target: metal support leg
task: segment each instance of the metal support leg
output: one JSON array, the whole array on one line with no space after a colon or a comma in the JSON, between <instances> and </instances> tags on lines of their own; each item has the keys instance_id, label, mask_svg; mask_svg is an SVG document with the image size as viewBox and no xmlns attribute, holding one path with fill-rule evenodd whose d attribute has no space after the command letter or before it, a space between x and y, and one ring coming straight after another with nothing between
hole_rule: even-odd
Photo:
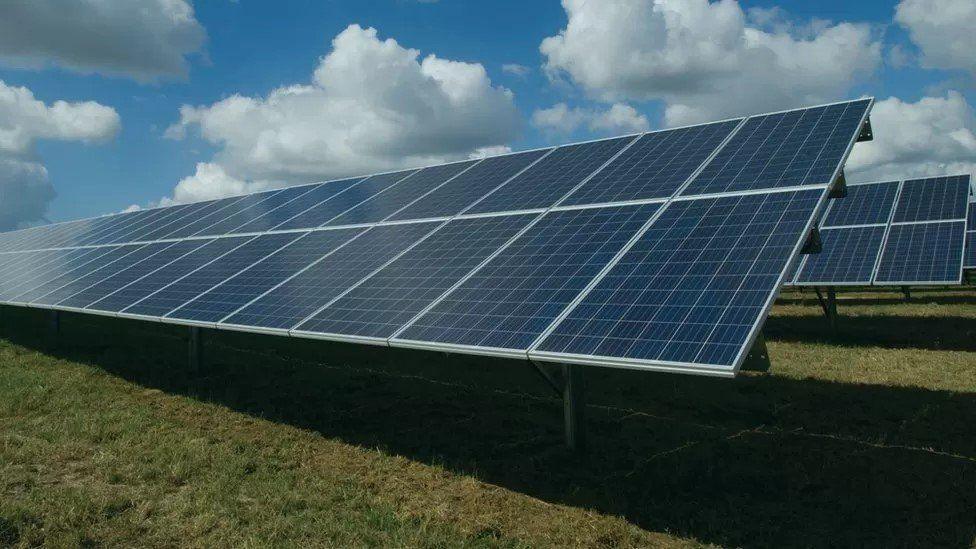
<instances>
[{"instance_id":1,"label":"metal support leg","mask_svg":"<svg viewBox=\"0 0 976 549\"><path fill-rule=\"evenodd\" d=\"M904 296L906 302L910 302L911 298L910 288L907 286L903 286L902 288L902 292Z\"/></svg>"},{"instance_id":2,"label":"metal support leg","mask_svg":"<svg viewBox=\"0 0 976 549\"><path fill-rule=\"evenodd\" d=\"M55 310L51 310L48 314L48 324L49 332L51 336L57 336L60 332L61 319L60 315L60 311Z\"/></svg>"},{"instance_id":3,"label":"metal support leg","mask_svg":"<svg viewBox=\"0 0 976 549\"><path fill-rule=\"evenodd\" d=\"M565 441L568 448L577 451L582 451L585 447L585 408L584 387L582 371L582 366L574 365L562 365L564 379L563 388Z\"/></svg>"},{"instance_id":4,"label":"metal support leg","mask_svg":"<svg viewBox=\"0 0 976 549\"><path fill-rule=\"evenodd\" d=\"M195 372L199 372L201 368L203 357L203 349L201 328L197 327L190 327L189 329L188 352L189 350L188 364L191 371Z\"/></svg>"},{"instance_id":5,"label":"metal support leg","mask_svg":"<svg viewBox=\"0 0 976 549\"><path fill-rule=\"evenodd\" d=\"M837 330L837 310L836 293L834 287L827 287L827 294L825 299L819 288L815 288L815 292L818 300L828 324L828 326L832 333L836 334Z\"/></svg>"}]
</instances>

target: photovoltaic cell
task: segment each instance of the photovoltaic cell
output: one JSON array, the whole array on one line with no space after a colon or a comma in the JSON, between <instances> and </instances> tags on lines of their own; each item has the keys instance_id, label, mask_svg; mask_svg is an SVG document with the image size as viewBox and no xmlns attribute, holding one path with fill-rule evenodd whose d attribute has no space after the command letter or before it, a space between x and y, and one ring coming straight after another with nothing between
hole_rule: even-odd
<instances>
[{"instance_id":1,"label":"photovoltaic cell","mask_svg":"<svg viewBox=\"0 0 976 549\"><path fill-rule=\"evenodd\" d=\"M962 221L954 222L920 223L903 225L895 224L891 226L875 279L875 284L944 283L959 283L961 279L961 268L966 224Z\"/></svg>"},{"instance_id":2,"label":"photovoltaic cell","mask_svg":"<svg viewBox=\"0 0 976 549\"><path fill-rule=\"evenodd\" d=\"M661 206L651 205L609 207L551 212L400 334L395 339L484 347L527 350L532 343L626 244Z\"/></svg>"},{"instance_id":3,"label":"photovoltaic cell","mask_svg":"<svg viewBox=\"0 0 976 549\"><path fill-rule=\"evenodd\" d=\"M303 233L284 233L259 236L208 264L163 288L157 292L124 310L123 313L147 316L161 317L205 292L231 276L243 270L300 237Z\"/></svg>"},{"instance_id":4,"label":"photovoltaic cell","mask_svg":"<svg viewBox=\"0 0 976 549\"><path fill-rule=\"evenodd\" d=\"M156 243L150 245L156 252L147 258L120 271L62 301L59 305L67 307L84 308L119 290L188 253L207 244L209 240L190 240L168 243Z\"/></svg>"},{"instance_id":5,"label":"photovoltaic cell","mask_svg":"<svg viewBox=\"0 0 976 549\"><path fill-rule=\"evenodd\" d=\"M976 231L971 231L966 233L965 246L964 269L976 269Z\"/></svg>"},{"instance_id":6,"label":"photovoltaic cell","mask_svg":"<svg viewBox=\"0 0 976 549\"><path fill-rule=\"evenodd\" d=\"M237 228L234 232L243 233L268 231L310 209L332 198L361 181L362 177L335 181L319 184L307 194L274 210L268 212Z\"/></svg>"},{"instance_id":7,"label":"photovoltaic cell","mask_svg":"<svg viewBox=\"0 0 976 549\"><path fill-rule=\"evenodd\" d=\"M628 144L636 140L635 136L626 137L560 147L527 170L481 201L464 213L468 214L523 210L550 207L581 182L596 171Z\"/></svg>"},{"instance_id":8,"label":"photovoltaic cell","mask_svg":"<svg viewBox=\"0 0 976 549\"><path fill-rule=\"evenodd\" d=\"M225 217L215 224L197 233L198 236L217 236L239 232L239 228L281 206L298 198L311 190L311 186L305 185L283 189L263 200Z\"/></svg>"},{"instance_id":9,"label":"photovoltaic cell","mask_svg":"<svg viewBox=\"0 0 976 549\"><path fill-rule=\"evenodd\" d=\"M886 225L879 226L853 227L820 230L823 247L821 253L808 255L800 276L796 279L796 284L860 284L867 285L871 283L873 272L883 245Z\"/></svg>"},{"instance_id":10,"label":"photovoltaic cell","mask_svg":"<svg viewBox=\"0 0 976 549\"><path fill-rule=\"evenodd\" d=\"M29 285L29 289L14 297L11 301L25 303L31 303L77 278L98 269L107 264L116 260L132 251L130 247L104 247L96 249L99 250L92 254L81 256L65 265L64 269L46 272L44 278L39 278ZM35 284L40 280L44 280L43 284Z\"/></svg>"},{"instance_id":11,"label":"photovoltaic cell","mask_svg":"<svg viewBox=\"0 0 976 549\"><path fill-rule=\"evenodd\" d=\"M758 322L764 316L792 254L802 240L824 193L823 189L671 202L650 228L537 348L538 353L581 355L607 360L648 361L658 364L731 370Z\"/></svg>"},{"instance_id":12,"label":"photovoltaic cell","mask_svg":"<svg viewBox=\"0 0 976 549\"><path fill-rule=\"evenodd\" d=\"M530 214L454 220L441 227L428 238L297 327L295 331L363 337L385 338L391 335L514 236L537 216Z\"/></svg>"},{"instance_id":13,"label":"photovoltaic cell","mask_svg":"<svg viewBox=\"0 0 976 549\"><path fill-rule=\"evenodd\" d=\"M139 244L127 245L120 247L120 253L126 253L116 260L76 278L63 286L34 301L35 304L57 305L79 292L145 259L171 244Z\"/></svg>"},{"instance_id":14,"label":"photovoltaic cell","mask_svg":"<svg viewBox=\"0 0 976 549\"><path fill-rule=\"evenodd\" d=\"M439 223L427 222L398 225L379 226L371 228L357 238L222 322L223 324L286 330L292 328L324 306L347 289L367 276L436 228Z\"/></svg>"},{"instance_id":15,"label":"photovoltaic cell","mask_svg":"<svg viewBox=\"0 0 976 549\"><path fill-rule=\"evenodd\" d=\"M514 176L540 158L552 149L545 149L490 158L484 160L421 199L392 216L390 220L426 219L452 216L460 213L466 208L498 186Z\"/></svg>"},{"instance_id":16,"label":"photovoltaic cell","mask_svg":"<svg viewBox=\"0 0 976 549\"><path fill-rule=\"evenodd\" d=\"M269 193L260 193L261 196L253 195L242 197L238 196L217 200L212 208L208 208L204 214L196 216L184 223L179 224L160 236L158 238L172 239L185 238L193 235L229 216L267 197ZM273 193L278 191L270 191Z\"/></svg>"},{"instance_id":17,"label":"photovoltaic cell","mask_svg":"<svg viewBox=\"0 0 976 549\"><path fill-rule=\"evenodd\" d=\"M204 245L182 256L174 254L173 260L162 267L137 280L87 307L89 309L108 312L119 312L184 276L246 242L253 237L228 237L202 241Z\"/></svg>"},{"instance_id":18,"label":"photovoltaic cell","mask_svg":"<svg viewBox=\"0 0 976 549\"><path fill-rule=\"evenodd\" d=\"M767 115L750 118L700 174L681 194L685 196L762 189L772 189L805 185L829 185L859 129L862 120L870 107L870 100L861 100L826 106Z\"/></svg>"},{"instance_id":19,"label":"photovoltaic cell","mask_svg":"<svg viewBox=\"0 0 976 549\"><path fill-rule=\"evenodd\" d=\"M275 230L301 229L314 228L322 226L351 208L401 182L406 183L417 170L407 170L399 172L371 176L331 199L323 202L275 227Z\"/></svg>"},{"instance_id":20,"label":"photovoltaic cell","mask_svg":"<svg viewBox=\"0 0 976 549\"><path fill-rule=\"evenodd\" d=\"M398 184L358 205L327 223L326 226L334 226L373 223L384 220L451 178L471 167L477 161L468 161L425 168Z\"/></svg>"},{"instance_id":21,"label":"photovoltaic cell","mask_svg":"<svg viewBox=\"0 0 976 549\"><path fill-rule=\"evenodd\" d=\"M942 220L965 219L967 215L967 210L969 187L969 176L960 176L942 177L905 181L902 186L901 192L893 221L893 223Z\"/></svg>"},{"instance_id":22,"label":"photovoltaic cell","mask_svg":"<svg viewBox=\"0 0 976 549\"><path fill-rule=\"evenodd\" d=\"M742 119L645 134L638 141L571 195L561 205L591 204L668 197L672 196L729 135L742 120Z\"/></svg>"},{"instance_id":23,"label":"photovoltaic cell","mask_svg":"<svg viewBox=\"0 0 976 549\"><path fill-rule=\"evenodd\" d=\"M229 315L272 288L334 250L365 229L340 229L335 230L311 232L296 240L259 262L231 277L169 314L166 318L175 318L200 322L216 322Z\"/></svg>"},{"instance_id":24,"label":"photovoltaic cell","mask_svg":"<svg viewBox=\"0 0 976 549\"><path fill-rule=\"evenodd\" d=\"M848 192L847 196L841 199L832 200L829 212L822 224L823 227L877 224L886 225L890 218L891 212L898 189L899 181L847 186Z\"/></svg>"}]
</instances>

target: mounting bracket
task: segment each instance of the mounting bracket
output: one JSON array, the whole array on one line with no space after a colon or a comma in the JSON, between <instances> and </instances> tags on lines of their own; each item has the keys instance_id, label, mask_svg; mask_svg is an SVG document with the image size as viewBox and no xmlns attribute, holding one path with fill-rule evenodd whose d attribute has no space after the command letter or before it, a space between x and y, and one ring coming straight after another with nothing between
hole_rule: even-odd
<instances>
[{"instance_id":1,"label":"mounting bracket","mask_svg":"<svg viewBox=\"0 0 976 549\"><path fill-rule=\"evenodd\" d=\"M764 372L768 372L771 367L768 352L764 335L760 331L749 353L746 357L740 369L743 371Z\"/></svg>"},{"instance_id":2,"label":"mounting bracket","mask_svg":"<svg viewBox=\"0 0 976 549\"><path fill-rule=\"evenodd\" d=\"M873 141L873 132L871 124L870 117L868 117L861 129L861 131L858 137L856 142Z\"/></svg>"},{"instance_id":3,"label":"mounting bracket","mask_svg":"<svg viewBox=\"0 0 976 549\"><path fill-rule=\"evenodd\" d=\"M815 227L811 229L811 230L809 235L800 252L801 255L818 254L822 252L822 241L819 228Z\"/></svg>"}]
</instances>

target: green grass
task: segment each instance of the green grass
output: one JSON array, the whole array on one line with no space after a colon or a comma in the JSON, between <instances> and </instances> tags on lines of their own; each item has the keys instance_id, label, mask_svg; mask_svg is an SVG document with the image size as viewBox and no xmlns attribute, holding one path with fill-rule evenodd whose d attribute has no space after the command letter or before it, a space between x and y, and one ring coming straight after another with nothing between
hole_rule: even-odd
<instances>
[{"instance_id":1,"label":"green grass","mask_svg":"<svg viewBox=\"0 0 976 549\"><path fill-rule=\"evenodd\" d=\"M525 364L427 353L403 352L231 333L207 333L206 369L195 373L186 370L185 328L65 314L59 338L45 337L43 314L3 307L0 321L0 546L419 546L423 547L656 546L975 546L976 521L976 292L971 289L917 293L910 304L886 293L841 294L839 334L830 335L811 294L785 293L766 326L772 372L727 380L587 369L590 451L581 457L562 449L561 403Z\"/></svg>"}]
</instances>

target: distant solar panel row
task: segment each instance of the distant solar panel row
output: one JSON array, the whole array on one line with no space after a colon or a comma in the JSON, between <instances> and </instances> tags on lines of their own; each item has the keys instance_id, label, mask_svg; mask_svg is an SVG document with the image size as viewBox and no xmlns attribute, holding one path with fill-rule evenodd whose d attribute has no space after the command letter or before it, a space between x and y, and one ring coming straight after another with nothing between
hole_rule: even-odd
<instances>
[{"instance_id":1,"label":"distant solar panel row","mask_svg":"<svg viewBox=\"0 0 976 549\"><path fill-rule=\"evenodd\" d=\"M964 265L963 266L964 269L976 269L976 233L976 206L976 202L970 202L968 210L967 223L967 231L965 241ZM971 197L972 195L972 185L971 187Z\"/></svg>"},{"instance_id":2,"label":"distant solar panel row","mask_svg":"<svg viewBox=\"0 0 976 549\"><path fill-rule=\"evenodd\" d=\"M0 302L187 324L397 346L443 349L544 360L733 375L762 323L790 264L811 229L871 107L870 99L730 121L267 192L235 198L117 215L0 235Z\"/></svg>"},{"instance_id":3,"label":"distant solar panel row","mask_svg":"<svg viewBox=\"0 0 976 549\"><path fill-rule=\"evenodd\" d=\"M911 285L956 284L961 282L970 184L970 175L851 185L846 198L832 202L821 225L822 253L808 256L803 260L793 281L794 285Z\"/></svg>"}]
</instances>

